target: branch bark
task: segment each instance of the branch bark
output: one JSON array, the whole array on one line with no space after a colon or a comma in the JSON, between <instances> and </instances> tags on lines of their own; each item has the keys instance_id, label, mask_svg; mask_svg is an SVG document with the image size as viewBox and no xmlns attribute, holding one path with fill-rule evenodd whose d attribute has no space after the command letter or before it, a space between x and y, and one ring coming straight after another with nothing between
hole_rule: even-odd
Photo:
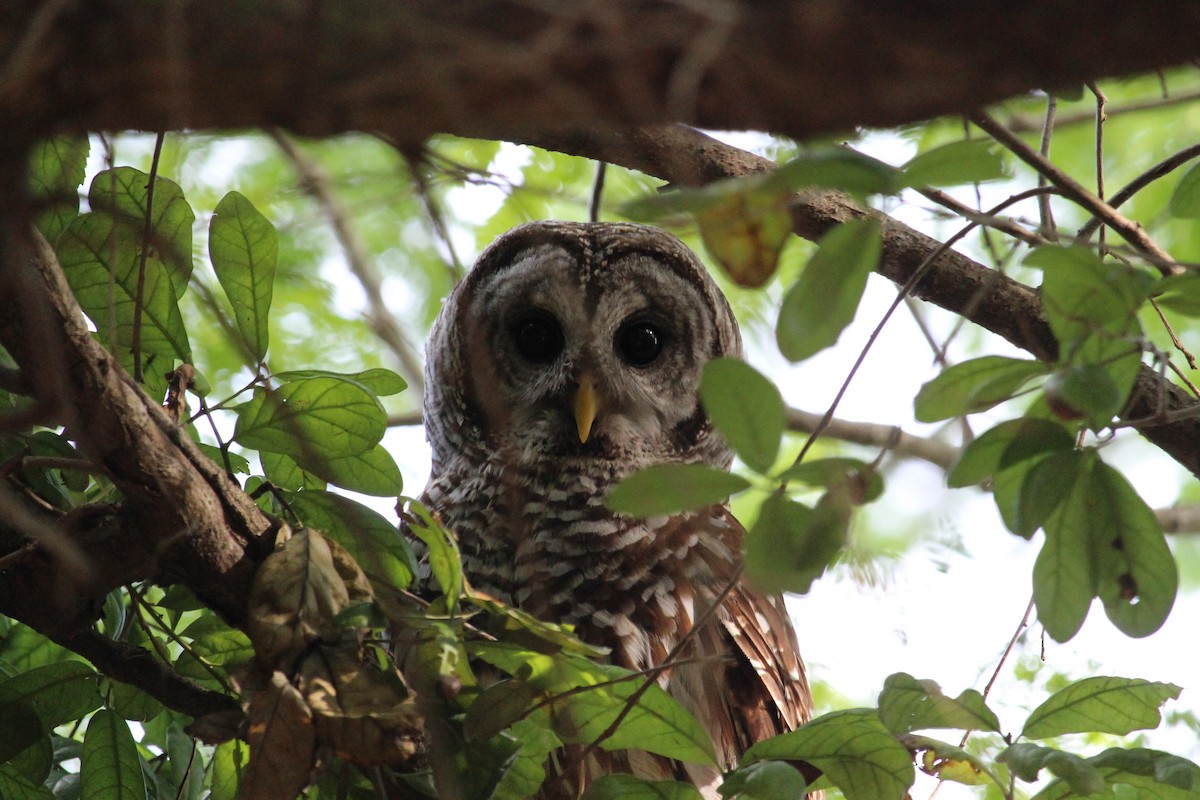
<instances>
[{"instance_id":1,"label":"branch bark","mask_svg":"<svg viewBox=\"0 0 1200 800\"><path fill-rule=\"evenodd\" d=\"M504 130L548 131L685 122L712 129L755 129L801 138L870 126L892 126L937 115L963 112L1028 91L1183 64L1200 55L1200 6L1188 0L1075 0L1015 6L1003 0L978 0L974 3L795 0L776 2L617 0L473 2L469 0L343 0L339 3L216 0L194 3L9 0L0 11L0 129L29 139L53 130L204 129L282 126L319 137L350 130L381 131L400 144L418 144L436 131L499 139ZM1082 29L1081 20L1105 21Z\"/></svg>"}]
</instances>

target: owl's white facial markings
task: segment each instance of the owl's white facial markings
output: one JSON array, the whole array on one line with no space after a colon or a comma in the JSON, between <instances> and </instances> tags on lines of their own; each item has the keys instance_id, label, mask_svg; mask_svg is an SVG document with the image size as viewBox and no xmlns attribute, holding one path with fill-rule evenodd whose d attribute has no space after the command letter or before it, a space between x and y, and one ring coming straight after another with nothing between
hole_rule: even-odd
<instances>
[{"instance_id":1,"label":"owl's white facial markings","mask_svg":"<svg viewBox=\"0 0 1200 800\"><path fill-rule=\"evenodd\" d=\"M637 253L625 254L603 265L581 265L576 255L553 243L522 250L508 267L480 281L465 318L470 363L490 365L475 381L474 394L492 432L503 431L503 447L523 462L540 461L549 453L650 463L677 458L678 443L671 431L697 413L697 381L704 361L713 355L703 346L716 337L710 320L695 311L705 303L695 285L650 256ZM594 390L594 420L584 435L579 409L580 385L590 380Z\"/></svg>"}]
</instances>

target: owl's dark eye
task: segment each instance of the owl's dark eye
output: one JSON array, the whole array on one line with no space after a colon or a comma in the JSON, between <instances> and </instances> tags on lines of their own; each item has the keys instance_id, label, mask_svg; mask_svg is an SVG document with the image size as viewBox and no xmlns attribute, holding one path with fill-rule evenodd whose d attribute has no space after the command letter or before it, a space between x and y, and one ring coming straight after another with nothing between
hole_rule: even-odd
<instances>
[{"instance_id":1,"label":"owl's dark eye","mask_svg":"<svg viewBox=\"0 0 1200 800\"><path fill-rule=\"evenodd\" d=\"M655 361L662 351L663 343L663 334L656 325L647 321L634 321L626 324L619 329L615 337L615 347L622 360L633 366L646 366Z\"/></svg>"},{"instance_id":2,"label":"owl's dark eye","mask_svg":"<svg viewBox=\"0 0 1200 800\"><path fill-rule=\"evenodd\" d=\"M527 317L518 322L514 329L514 340L518 351L524 358L536 363L547 363L555 359L563 350L564 340L560 326L553 318L539 315Z\"/></svg>"}]
</instances>

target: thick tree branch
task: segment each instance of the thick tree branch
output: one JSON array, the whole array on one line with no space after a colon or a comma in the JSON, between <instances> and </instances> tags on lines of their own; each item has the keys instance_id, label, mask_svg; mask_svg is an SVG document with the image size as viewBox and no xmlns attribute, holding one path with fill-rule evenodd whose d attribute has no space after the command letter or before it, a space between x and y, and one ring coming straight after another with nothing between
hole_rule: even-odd
<instances>
[{"instance_id":1,"label":"thick tree branch","mask_svg":"<svg viewBox=\"0 0 1200 800\"><path fill-rule=\"evenodd\" d=\"M773 162L728 145L682 125L663 128L562 137L544 136L528 139L528 143L619 164L680 185L697 186L717 180L759 173L774 168ZM953 250L948 250L937 258L913 291L916 296L955 313L999 335L1042 360L1057 360L1057 344L1045 320L1037 294L1032 289ZM867 211L837 193L813 193L799 196L792 204L793 231L806 239L815 240L835 225L871 212L882 221L884 238L883 255L878 272L898 284L905 284L942 243L883 214ZM1125 414L1126 418L1153 420L1196 405L1196 399L1148 367L1142 368ZM1193 473L1200 476L1200 419L1190 418L1140 426L1140 433Z\"/></svg>"},{"instance_id":2,"label":"thick tree branch","mask_svg":"<svg viewBox=\"0 0 1200 800\"><path fill-rule=\"evenodd\" d=\"M1182 64L1200 55L1200 6L1190 0L1075 0L1015 6L1002 0L978 0L972 3L796 0L773 2L615 0L474 2L470 0L343 0L337 3L215 0L199 3L9 0L0 11L0 129L29 139L53 130L285 127L320 137L350 130L381 131L400 144L417 144L438 131L498 139L503 130L549 131L686 122L713 129L755 129L802 138L866 126L891 126L946 113L959 113L1029 91ZM1105 20L1081 34L1081 20Z\"/></svg>"},{"instance_id":3,"label":"thick tree branch","mask_svg":"<svg viewBox=\"0 0 1200 800\"><path fill-rule=\"evenodd\" d=\"M163 584L182 581L215 610L235 624L243 619L250 582L269 542L263 541L273 524L220 468L207 459L154 401L147 397L92 337L48 243L29 227L8 225L0 234L0 342L16 361L38 401L62 422L83 453L104 472L123 493L124 502L100 537L86 529L78 535L63 532L78 546L89 572L87 584L65 585L60 561L44 548L23 569L0 573L0 597L19 602L19 585L40 586L42 593L66 592L84 607L110 589L134 579L153 578ZM18 608L12 616L28 619L28 610ZM72 615L59 623L79 624L79 616Z\"/></svg>"}]
</instances>

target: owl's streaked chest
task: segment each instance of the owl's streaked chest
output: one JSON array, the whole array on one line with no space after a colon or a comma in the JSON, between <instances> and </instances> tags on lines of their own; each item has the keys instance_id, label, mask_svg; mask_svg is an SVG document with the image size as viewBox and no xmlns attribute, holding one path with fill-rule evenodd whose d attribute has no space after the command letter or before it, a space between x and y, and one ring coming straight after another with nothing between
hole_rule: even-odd
<instances>
[{"instance_id":1,"label":"owl's streaked chest","mask_svg":"<svg viewBox=\"0 0 1200 800\"><path fill-rule=\"evenodd\" d=\"M632 648L631 658L639 662L654 657L640 642L653 635L669 643L692 625L697 599L703 607L721 589L723 566L731 563L737 545L728 539L732 532L721 514L685 515L637 520L614 514L604 504L605 496L622 475L605 462L584 460L560 465L556 470L508 470L492 462L459 469L451 462L427 485L424 500L457 535L467 577L475 587L549 621L574 624L586 640L612 647Z\"/></svg>"}]
</instances>

